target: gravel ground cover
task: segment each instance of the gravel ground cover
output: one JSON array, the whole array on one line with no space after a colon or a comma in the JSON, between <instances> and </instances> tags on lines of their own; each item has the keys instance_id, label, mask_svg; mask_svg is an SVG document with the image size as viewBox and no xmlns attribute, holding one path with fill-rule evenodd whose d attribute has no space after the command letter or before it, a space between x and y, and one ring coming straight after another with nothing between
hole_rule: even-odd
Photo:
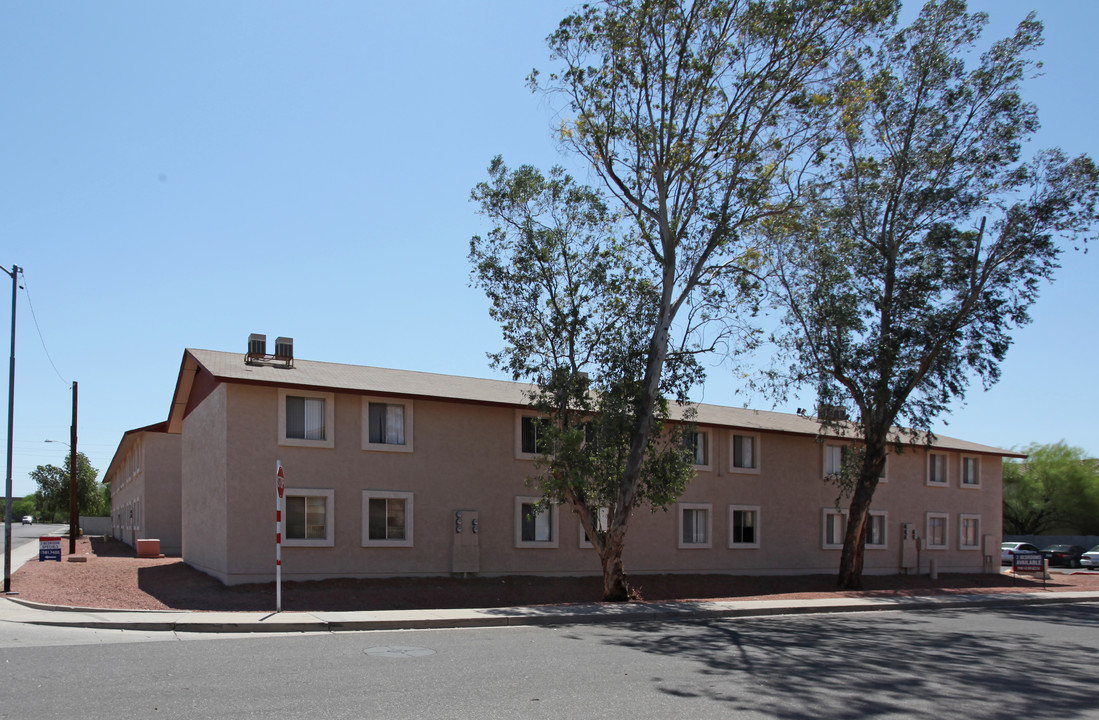
<instances>
[{"instance_id":1,"label":"gravel ground cover","mask_svg":"<svg viewBox=\"0 0 1099 720\"><path fill-rule=\"evenodd\" d=\"M112 609L217 611L261 611L275 607L275 583L228 586L172 557L155 559L137 558L132 548L113 539L79 538L75 550L86 562L68 562L68 541L62 541L62 563L30 561L12 575L12 588L24 600L61 606ZM336 611L492 607L594 602L600 597L601 578L502 577L341 580L283 583L283 609L287 611ZM925 576L864 576L864 591L837 591L833 575L771 576L699 575L634 575L630 579L645 601L717 599L811 598L874 596L879 597L961 594L978 592L1099 591L1099 571L1055 575L1043 585L1042 581L1003 574L944 574L934 581Z\"/></svg>"}]
</instances>

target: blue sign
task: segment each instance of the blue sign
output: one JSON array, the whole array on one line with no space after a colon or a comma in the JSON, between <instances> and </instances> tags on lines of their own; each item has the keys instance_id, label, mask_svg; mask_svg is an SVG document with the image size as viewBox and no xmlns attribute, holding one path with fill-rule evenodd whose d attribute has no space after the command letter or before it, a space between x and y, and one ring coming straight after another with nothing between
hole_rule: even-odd
<instances>
[{"instance_id":1,"label":"blue sign","mask_svg":"<svg viewBox=\"0 0 1099 720\"><path fill-rule=\"evenodd\" d=\"M39 561L61 561L61 537L40 537L39 556Z\"/></svg>"}]
</instances>

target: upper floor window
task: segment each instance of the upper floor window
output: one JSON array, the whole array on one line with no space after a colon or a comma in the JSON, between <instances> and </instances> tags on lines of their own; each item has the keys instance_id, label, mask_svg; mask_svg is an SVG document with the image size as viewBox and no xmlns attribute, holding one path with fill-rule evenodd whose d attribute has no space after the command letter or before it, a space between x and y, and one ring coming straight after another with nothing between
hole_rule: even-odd
<instances>
[{"instance_id":1,"label":"upper floor window","mask_svg":"<svg viewBox=\"0 0 1099 720\"><path fill-rule=\"evenodd\" d=\"M980 486L980 459L977 457L962 457L961 462L961 486L973 488Z\"/></svg>"},{"instance_id":2,"label":"upper floor window","mask_svg":"<svg viewBox=\"0 0 1099 720\"><path fill-rule=\"evenodd\" d=\"M532 414L528 411L516 411L516 457L522 459L531 459L535 456L546 454L550 451L548 434L549 420Z\"/></svg>"},{"instance_id":3,"label":"upper floor window","mask_svg":"<svg viewBox=\"0 0 1099 720\"><path fill-rule=\"evenodd\" d=\"M369 397L363 399L363 449L401 452L413 452L413 401L386 398Z\"/></svg>"},{"instance_id":4,"label":"upper floor window","mask_svg":"<svg viewBox=\"0 0 1099 720\"><path fill-rule=\"evenodd\" d=\"M333 447L334 394L308 391L279 390L279 444L288 445L322 447Z\"/></svg>"},{"instance_id":5,"label":"upper floor window","mask_svg":"<svg viewBox=\"0 0 1099 720\"><path fill-rule=\"evenodd\" d=\"M927 484L944 485L948 482L948 476L947 455L940 453L928 453Z\"/></svg>"},{"instance_id":6,"label":"upper floor window","mask_svg":"<svg viewBox=\"0 0 1099 720\"><path fill-rule=\"evenodd\" d=\"M824 475L829 476L838 474L842 471L844 462L847 454L847 446L836 444L824 444Z\"/></svg>"},{"instance_id":7,"label":"upper floor window","mask_svg":"<svg viewBox=\"0 0 1099 720\"><path fill-rule=\"evenodd\" d=\"M697 468L704 469L709 469L710 465L710 436L709 432L701 430L694 430L696 431L685 432L683 436L683 441L686 448L692 453L693 459L693 463Z\"/></svg>"},{"instance_id":8,"label":"upper floor window","mask_svg":"<svg viewBox=\"0 0 1099 720\"><path fill-rule=\"evenodd\" d=\"M759 434L736 433L732 435L731 466L732 472L747 473L758 473L760 468L759 457Z\"/></svg>"}]
</instances>

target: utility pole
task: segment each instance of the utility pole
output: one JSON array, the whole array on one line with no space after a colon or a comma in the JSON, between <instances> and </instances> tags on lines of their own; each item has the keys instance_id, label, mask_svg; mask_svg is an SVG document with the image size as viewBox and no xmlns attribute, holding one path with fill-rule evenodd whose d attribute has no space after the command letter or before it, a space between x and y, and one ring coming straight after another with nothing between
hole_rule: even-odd
<instances>
[{"instance_id":1,"label":"utility pole","mask_svg":"<svg viewBox=\"0 0 1099 720\"><path fill-rule=\"evenodd\" d=\"M72 417L70 447L70 469L69 538L69 556L76 555L76 540L79 530L78 526L79 520L77 500L77 408L78 386L77 382L73 380L72 389Z\"/></svg>"},{"instance_id":2,"label":"utility pole","mask_svg":"<svg viewBox=\"0 0 1099 720\"><path fill-rule=\"evenodd\" d=\"M16 307L19 267L13 264L11 272L1 267L12 279L11 324L11 349L9 367L9 384L7 426L7 451L4 519L5 523L4 536L4 572L3 591L8 594L11 590L11 551L12 475L15 362L16 320Z\"/></svg>"}]
</instances>

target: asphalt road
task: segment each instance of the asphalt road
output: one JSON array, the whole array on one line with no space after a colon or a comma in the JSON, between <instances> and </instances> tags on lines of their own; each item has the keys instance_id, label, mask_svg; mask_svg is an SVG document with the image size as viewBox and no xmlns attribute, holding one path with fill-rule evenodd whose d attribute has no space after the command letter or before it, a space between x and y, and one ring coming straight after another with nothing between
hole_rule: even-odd
<instances>
[{"instance_id":1,"label":"asphalt road","mask_svg":"<svg viewBox=\"0 0 1099 720\"><path fill-rule=\"evenodd\" d=\"M37 542L38 538L44 535L57 534L65 531L68 526L61 524L43 524L23 525L20 518L13 518L12 527L12 546L13 550L27 543ZM0 554L5 549L2 510L0 510ZM0 508L2 508L2 501L0 501Z\"/></svg>"},{"instance_id":2,"label":"asphalt road","mask_svg":"<svg viewBox=\"0 0 1099 720\"><path fill-rule=\"evenodd\" d=\"M886 612L663 624L322 634L268 637L206 636L42 628L0 622L0 653L4 676L0 689L0 718L267 718L668 718L687 717L816 719L821 718L1010 718L1047 719L1099 718L1093 675L1099 638L1099 604L924 612Z\"/></svg>"}]
</instances>

